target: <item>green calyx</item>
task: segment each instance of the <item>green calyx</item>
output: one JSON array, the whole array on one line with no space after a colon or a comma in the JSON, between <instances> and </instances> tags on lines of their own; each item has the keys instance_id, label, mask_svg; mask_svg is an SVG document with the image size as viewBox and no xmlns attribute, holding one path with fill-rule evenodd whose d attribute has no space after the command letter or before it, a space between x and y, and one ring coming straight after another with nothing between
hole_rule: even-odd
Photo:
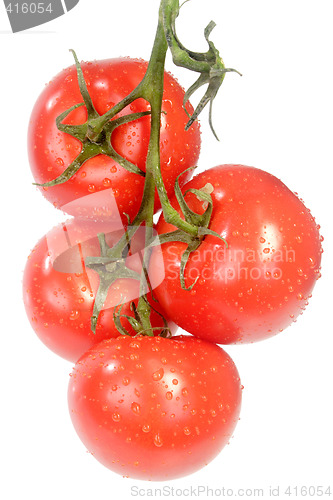
<instances>
[{"instance_id":1,"label":"green calyx","mask_svg":"<svg viewBox=\"0 0 333 500\"><path fill-rule=\"evenodd\" d=\"M93 313L91 317L91 330L95 334L99 316L105 304L110 287L119 279L133 279L140 282L140 288L142 291L142 280L146 280L146 289L150 289L150 285L143 261L143 274L145 278L140 274L133 270L127 267L125 262L130 250L130 243L129 238L127 247L120 253L116 251L114 247L109 247L106 242L105 233L99 233L98 237L100 248L100 256L94 257L86 257L85 262L85 266L96 272L99 276L99 286L96 295L93 308ZM130 308L133 313L133 316L122 314L125 297L122 297L121 302L114 307L113 314L114 323L119 333L123 335L128 335L126 328L122 325L121 318L126 319L137 335L154 336L154 330L160 330L159 336L170 337L171 333L166 321L162 314L153 307L148 301L146 295L142 294L139 298L137 307L133 301L130 304ZM152 328L149 319L152 309L163 319L163 326Z\"/></svg>"},{"instance_id":2,"label":"green calyx","mask_svg":"<svg viewBox=\"0 0 333 500\"><path fill-rule=\"evenodd\" d=\"M65 169L63 173L56 178L48 182L41 184L36 183L36 185L44 187L50 187L64 183L74 176L86 161L100 154L110 157L125 169L140 176L145 176L145 173L135 165L117 153L112 146L111 136L114 130L121 125L137 120L145 116L150 115L150 111L130 114L111 120L112 116L104 122L104 115L99 115L94 106L86 85L83 74L82 69L75 52L71 50L73 54L75 61L80 92L84 102L76 104L59 115L56 120L56 124L59 131L69 134L79 140L82 144L82 148L80 153L70 165ZM88 114L87 120L84 124L78 125L68 125L63 123L66 117L73 111L81 106L85 106ZM96 134L96 124L99 124L103 122L102 126L99 126L99 130Z\"/></svg>"},{"instance_id":3,"label":"green calyx","mask_svg":"<svg viewBox=\"0 0 333 500\"><path fill-rule=\"evenodd\" d=\"M100 247L100 256L96 257L87 257L85 261L85 265L97 273L100 279L99 283L99 287L95 298L92 317L91 318L91 330L95 333L99 315L104 306L109 290L113 283L118 279L134 279L140 281L141 275L127 267L125 262L127 252L124 251L122 256L112 256L112 249L107 245L104 233L100 233L98 236Z\"/></svg>"},{"instance_id":4,"label":"green calyx","mask_svg":"<svg viewBox=\"0 0 333 500\"><path fill-rule=\"evenodd\" d=\"M190 234L180 229L160 235L152 241L151 246L157 246L165 243L180 242L187 244L187 247L183 253L181 258L180 269L180 280L182 289L187 290L191 290L194 286L198 278L187 288L185 281L185 269L191 254L197 250L201 244L206 235L210 235L219 239L228 247L226 240L219 234L208 227L210 222L213 208L213 203L212 198L206 186L201 189L189 189L182 193L179 184L179 177L191 169L187 169L177 177L175 184L175 194L183 216L186 222L197 228L196 235ZM199 214L191 210L185 199L187 193L192 193L196 195L198 199L202 200L206 208L203 214Z\"/></svg>"}]
</instances>

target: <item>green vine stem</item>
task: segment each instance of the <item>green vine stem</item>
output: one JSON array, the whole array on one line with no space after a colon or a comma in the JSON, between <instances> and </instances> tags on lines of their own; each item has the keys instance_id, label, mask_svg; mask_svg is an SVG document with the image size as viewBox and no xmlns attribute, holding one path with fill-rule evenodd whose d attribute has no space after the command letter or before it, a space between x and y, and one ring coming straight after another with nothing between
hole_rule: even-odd
<instances>
[{"instance_id":1,"label":"green vine stem","mask_svg":"<svg viewBox=\"0 0 333 500\"><path fill-rule=\"evenodd\" d=\"M155 187L157 187L160 196L161 204L163 199L162 209L170 212L170 208L166 206L165 199L170 204L161 174L160 161L160 124L162 108L162 103L164 83L164 75L165 59L168 46L165 39L162 18L162 2L161 4L158 25L153 48L146 73L141 85L142 95L149 103L151 107L151 127L149 144L146 162L146 172L144 192L141 206L138 214L140 223L140 217L144 216L145 228L145 245L143 261L143 269L141 274L140 291L140 296L137 308L137 313L145 330L151 335L153 335L150 322L150 306L146 298L146 284L147 280L146 269L148 269L151 248L149 244L153 237L153 224ZM185 222L181 220L181 226Z\"/></svg>"}]
</instances>

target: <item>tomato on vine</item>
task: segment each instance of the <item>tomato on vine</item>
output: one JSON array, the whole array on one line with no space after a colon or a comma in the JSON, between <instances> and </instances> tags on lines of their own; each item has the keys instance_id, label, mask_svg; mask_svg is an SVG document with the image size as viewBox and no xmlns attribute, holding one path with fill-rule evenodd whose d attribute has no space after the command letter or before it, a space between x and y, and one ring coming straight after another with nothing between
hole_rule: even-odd
<instances>
[{"instance_id":1,"label":"tomato on vine","mask_svg":"<svg viewBox=\"0 0 333 500\"><path fill-rule=\"evenodd\" d=\"M45 198L70 215L108 216L118 210L125 223L128 217L132 220L140 207L144 186L144 176L150 132L150 107L148 102L142 98L135 100L118 113L106 126L112 126L112 130L104 131L97 143L88 139L80 126L84 126L90 113L93 118L106 113L129 94L143 79L148 65L146 61L127 58L120 58L81 63L83 79L79 87L77 71L81 75L79 65L70 67L60 72L45 88L37 100L31 115L28 137L28 149L31 168L36 183L45 186L39 186ZM185 132L188 116L182 106L185 93L181 86L169 73L165 72L160 134L161 173L168 194L172 193L175 180L178 174L187 168L196 165L200 150L200 128L198 122ZM72 165L72 170L65 175L65 180L59 178ZM156 194L155 199L155 210L161 207ZM76 106L83 102L83 95L86 101L84 106ZM56 178L60 182L51 185ZM188 104L188 111L193 109Z\"/></svg>"},{"instance_id":2,"label":"tomato on vine","mask_svg":"<svg viewBox=\"0 0 333 500\"><path fill-rule=\"evenodd\" d=\"M68 390L69 409L73 424L81 440L94 457L114 472L133 478L149 480L169 480L195 472L211 461L228 442L238 421L241 403L241 388L239 374L231 358L219 346L188 336L174 337L170 339L158 337L151 338L140 336L134 339L124 336L117 339L105 340L93 347L78 360L72 372Z\"/></svg>"},{"instance_id":3,"label":"tomato on vine","mask_svg":"<svg viewBox=\"0 0 333 500\"><path fill-rule=\"evenodd\" d=\"M155 249L150 265L153 273L159 273L160 266L155 259L163 254L165 279L156 289L155 293L168 316L187 332L210 341L223 344L252 342L268 338L286 328L304 311L314 286L319 276L322 250L319 228L311 214L300 199L273 175L255 168L238 165L220 165L199 174L183 186L187 204L194 212L203 213L207 204L197 195L205 192L210 194L213 206L209 227L217 235L207 235L198 248L189 255L185 268L183 287L179 278L183 255L188 245L181 241L170 241ZM156 228L160 236L176 228L166 223L162 214ZM175 198L173 205L179 207ZM223 237L224 242L215 236Z\"/></svg>"},{"instance_id":4,"label":"tomato on vine","mask_svg":"<svg viewBox=\"0 0 333 500\"><path fill-rule=\"evenodd\" d=\"M54 228L38 242L32 251L25 268L23 280L23 297L27 315L32 326L39 338L47 347L60 356L70 361L74 362L93 345L107 338L118 337L120 333L113 315L119 312L119 326L125 328L129 336L137 334L129 322L127 317L135 319L135 312L132 307L137 305L139 296L139 283L134 274L139 275L142 265L140 257L141 234L132 243L133 253L127 258L126 262L133 272L133 276L122 277L109 284L106 297L98 314L94 332L92 326L92 319L101 277L91 268L86 265L86 259L100 256L101 250L97 232L105 231L106 244L111 245L118 241L123 231L116 230L112 232L109 223L73 219ZM152 307L150 320L154 336L162 333L165 327L159 304L148 293L147 298ZM172 333L177 329L172 322L168 324Z\"/></svg>"}]
</instances>

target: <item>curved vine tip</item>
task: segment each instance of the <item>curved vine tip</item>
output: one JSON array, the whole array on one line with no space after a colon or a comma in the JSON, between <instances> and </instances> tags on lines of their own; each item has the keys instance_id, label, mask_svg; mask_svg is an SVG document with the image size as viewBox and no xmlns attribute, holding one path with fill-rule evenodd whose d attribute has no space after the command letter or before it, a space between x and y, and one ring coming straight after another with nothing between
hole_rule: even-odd
<instances>
[{"instance_id":1,"label":"curved vine tip","mask_svg":"<svg viewBox=\"0 0 333 500\"><path fill-rule=\"evenodd\" d=\"M179 3L174 0L165 0L163 3L163 21L166 39L172 55L174 64L191 70L200 73L199 77L196 81L187 91L184 97L183 106L190 119L187 123L185 129L188 130L209 102L210 106L209 113L209 125L216 139L219 140L212 124L212 105L214 100L227 72L235 72L241 75L238 71L232 68L226 68L219 52L209 38L212 31L216 25L212 20L206 27L204 31L204 36L208 44L208 51L204 53L193 52L187 49L180 41L176 33L175 25L175 21L179 14ZM209 84L207 90L191 116L186 109L186 103L195 91L205 84ZM178 8L175 7L175 3L178 4Z\"/></svg>"}]
</instances>

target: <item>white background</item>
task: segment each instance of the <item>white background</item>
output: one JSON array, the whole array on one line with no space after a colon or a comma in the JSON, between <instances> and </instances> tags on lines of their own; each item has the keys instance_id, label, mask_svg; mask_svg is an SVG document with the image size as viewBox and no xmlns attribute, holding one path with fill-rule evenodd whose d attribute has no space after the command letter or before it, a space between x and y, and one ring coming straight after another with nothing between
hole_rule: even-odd
<instances>
[{"instance_id":1,"label":"white background","mask_svg":"<svg viewBox=\"0 0 333 500\"><path fill-rule=\"evenodd\" d=\"M73 61L68 49L75 48L80 59L89 60L125 55L148 58L154 35L158 6L158 0L80 0L79 4L66 15L45 25L12 35L3 3L0 4L0 43L1 65L0 91L1 183L1 319L1 446L2 464L1 497L5 499L94 499L131 498L131 487L149 488L167 486L182 488L203 485L212 488L264 488L268 496L270 486L280 486L280 497L288 486L329 486L332 467L332 286L332 171L333 71L332 1L326 0L193 0L184 6L177 27L180 38L193 50L207 50L202 31L212 18L218 23L211 37L227 65L237 68L244 75L228 74L215 104L214 124L221 141L216 143L206 124L207 113L201 117L203 146L199 166L201 170L223 163L242 163L259 167L276 175L301 196L320 224L325 238L322 274L306 312L298 321L277 337L254 345L226 347L239 369L244 386L241 419L229 446L207 467L194 475L168 483L149 483L125 479L109 471L88 454L72 428L67 407L67 387L71 364L54 355L39 342L26 319L21 297L21 280L26 258L37 239L66 217L48 203L32 185L26 150L26 131L32 106L45 83ZM167 66L186 88L196 76L173 66L169 57Z\"/></svg>"}]
</instances>

